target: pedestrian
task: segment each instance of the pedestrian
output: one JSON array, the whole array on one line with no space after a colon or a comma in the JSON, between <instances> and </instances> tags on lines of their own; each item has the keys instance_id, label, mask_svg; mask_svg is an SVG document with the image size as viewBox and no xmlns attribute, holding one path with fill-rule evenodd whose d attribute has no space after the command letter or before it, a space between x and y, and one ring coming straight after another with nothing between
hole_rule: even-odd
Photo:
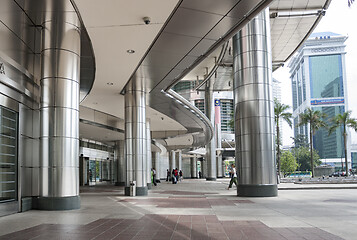
<instances>
[{"instance_id":1,"label":"pedestrian","mask_svg":"<svg viewBox=\"0 0 357 240\"><path fill-rule=\"evenodd\" d=\"M178 180L179 177L178 170L177 167L174 171L174 175L176 180L175 179L175 183L177 183L179 179Z\"/></svg>"},{"instance_id":2,"label":"pedestrian","mask_svg":"<svg viewBox=\"0 0 357 240\"><path fill-rule=\"evenodd\" d=\"M176 184L176 180L177 180L175 176L175 169L173 169L171 173L171 176L172 184Z\"/></svg>"},{"instance_id":3,"label":"pedestrian","mask_svg":"<svg viewBox=\"0 0 357 240\"><path fill-rule=\"evenodd\" d=\"M157 186L156 179L156 172L155 168L152 168L152 184L153 182L154 186Z\"/></svg>"},{"instance_id":4,"label":"pedestrian","mask_svg":"<svg viewBox=\"0 0 357 240\"><path fill-rule=\"evenodd\" d=\"M228 188L228 190L232 187L233 183L237 186L235 187L239 187L236 185L238 185L237 180L237 176L236 169L234 164L231 164L231 171L230 169L231 178Z\"/></svg>"},{"instance_id":5,"label":"pedestrian","mask_svg":"<svg viewBox=\"0 0 357 240\"><path fill-rule=\"evenodd\" d=\"M166 181L167 183L170 179L170 173L169 169L167 169L167 174Z\"/></svg>"},{"instance_id":6,"label":"pedestrian","mask_svg":"<svg viewBox=\"0 0 357 240\"><path fill-rule=\"evenodd\" d=\"M199 178L202 178L202 174L200 170L198 173Z\"/></svg>"},{"instance_id":7,"label":"pedestrian","mask_svg":"<svg viewBox=\"0 0 357 240\"><path fill-rule=\"evenodd\" d=\"M179 180L182 181L183 177L183 173L181 169L179 172Z\"/></svg>"}]
</instances>

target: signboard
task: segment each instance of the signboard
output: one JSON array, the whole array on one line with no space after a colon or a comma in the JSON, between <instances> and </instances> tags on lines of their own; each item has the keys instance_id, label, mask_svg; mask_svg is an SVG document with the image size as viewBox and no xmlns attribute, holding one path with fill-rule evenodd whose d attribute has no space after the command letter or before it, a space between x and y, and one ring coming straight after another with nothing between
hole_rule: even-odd
<instances>
[{"instance_id":1,"label":"signboard","mask_svg":"<svg viewBox=\"0 0 357 240\"><path fill-rule=\"evenodd\" d=\"M324 99L320 100L313 100L311 101L311 105L320 105L335 104L344 104L344 99Z\"/></svg>"}]
</instances>

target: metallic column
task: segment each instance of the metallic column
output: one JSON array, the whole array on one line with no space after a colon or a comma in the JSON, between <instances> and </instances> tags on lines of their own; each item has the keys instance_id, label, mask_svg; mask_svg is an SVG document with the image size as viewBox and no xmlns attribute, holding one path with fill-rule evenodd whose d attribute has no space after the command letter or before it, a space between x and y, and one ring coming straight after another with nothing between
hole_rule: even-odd
<instances>
[{"instance_id":1,"label":"metallic column","mask_svg":"<svg viewBox=\"0 0 357 240\"><path fill-rule=\"evenodd\" d=\"M235 126L236 158L238 174L238 196L277 196L277 182L274 143L274 114L272 90L272 65L270 39L269 13L267 9L261 13L249 23L233 38L234 60L234 89L235 111Z\"/></svg>"},{"instance_id":2,"label":"metallic column","mask_svg":"<svg viewBox=\"0 0 357 240\"><path fill-rule=\"evenodd\" d=\"M206 146L206 167L207 165L206 180L209 181L215 181L216 179L216 166L217 168L216 161L216 149L215 138L213 137L211 141ZM212 79L207 82L205 90L205 108L206 116L212 121L210 122L214 122L214 109L213 88L213 81Z\"/></svg>"},{"instance_id":3,"label":"metallic column","mask_svg":"<svg viewBox=\"0 0 357 240\"><path fill-rule=\"evenodd\" d=\"M177 170L182 170L182 150L178 150L176 153L176 167L179 169Z\"/></svg>"},{"instance_id":4,"label":"metallic column","mask_svg":"<svg viewBox=\"0 0 357 240\"><path fill-rule=\"evenodd\" d=\"M40 193L35 202L35 208L49 210L61 210L76 209L80 208L79 185L79 107L80 53L80 23L75 11L61 12L60 10L65 9L66 1L53 1L48 5L51 7L45 14L42 25L41 74L41 99L40 112L41 116L40 151Z\"/></svg>"},{"instance_id":5,"label":"metallic column","mask_svg":"<svg viewBox=\"0 0 357 240\"><path fill-rule=\"evenodd\" d=\"M125 92L125 149L127 168L127 178L125 190L125 195L130 195L130 181L136 181L136 194L139 196L148 195L146 163L147 161L147 150L146 127L146 101L145 82L139 78L133 78L127 85Z\"/></svg>"},{"instance_id":6,"label":"metallic column","mask_svg":"<svg viewBox=\"0 0 357 240\"><path fill-rule=\"evenodd\" d=\"M169 154L169 170L171 173L173 169L176 168L175 153L174 149L173 151L172 149Z\"/></svg>"},{"instance_id":7,"label":"metallic column","mask_svg":"<svg viewBox=\"0 0 357 240\"><path fill-rule=\"evenodd\" d=\"M124 140L118 140L120 141L116 141L115 148L115 157L117 164L117 178L115 184L117 186L125 186L126 180L126 174L127 168L126 170L125 151Z\"/></svg>"},{"instance_id":8,"label":"metallic column","mask_svg":"<svg viewBox=\"0 0 357 240\"><path fill-rule=\"evenodd\" d=\"M197 158L195 154L193 158L192 156L190 159L190 166L191 174L191 178L197 178Z\"/></svg>"},{"instance_id":9,"label":"metallic column","mask_svg":"<svg viewBox=\"0 0 357 240\"><path fill-rule=\"evenodd\" d=\"M217 172L217 178L222 178L223 176L223 169L222 165L223 163L222 156L222 152L221 150L218 152L217 150L217 155L216 160L217 160L216 164ZM223 148L222 147L221 140L222 142L221 131L221 123L219 123L215 125L216 135L216 140L217 148L219 149Z\"/></svg>"},{"instance_id":10,"label":"metallic column","mask_svg":"<svg viewBox=\"0 0 357 240\"><path fill-rule=\"evenodd\" d=\"M146 129L147 147L147 157L146 161L147 177L147 185L148 189L151 189L152 187L151 176L152 160L151 145L151 141L150 124L150 119L146 119Z\"/></svg>"}]
</instances>

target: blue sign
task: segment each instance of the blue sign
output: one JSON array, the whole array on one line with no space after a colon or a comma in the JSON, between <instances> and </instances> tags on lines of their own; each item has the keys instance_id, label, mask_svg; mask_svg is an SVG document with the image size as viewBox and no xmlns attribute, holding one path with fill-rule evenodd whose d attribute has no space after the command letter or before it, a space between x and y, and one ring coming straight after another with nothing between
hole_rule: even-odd
<instances>
[{"instance_id":1,"label":"blue sign","mask_svg":"<svg viewBox=\"0 0 357 240\"><path fill-rule=\"evenodd\" d=\"M321 100L313 100L311 101L311 105L319 105L334 104L344 104L344 99L325 99Z\"/></svg>"},{"instance_id":2,"label":"blue sign","mask_svg":"<svg viewBox=\"0 0 357 240\"><path fill-rule=\"evenodd\" d=\"M220 106L220 100L216 99L215 100L214 105L216 106Z\"/></svg>"}]
</instances>

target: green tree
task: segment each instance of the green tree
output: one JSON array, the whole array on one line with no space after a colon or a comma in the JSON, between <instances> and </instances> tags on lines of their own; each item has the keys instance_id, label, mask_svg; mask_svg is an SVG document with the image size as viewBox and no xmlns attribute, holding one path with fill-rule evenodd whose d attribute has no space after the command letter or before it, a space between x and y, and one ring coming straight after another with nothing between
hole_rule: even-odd
<instances>
[{"instance_id":1,"label":"green tree","mask_svg":"<svg viewBox=\"0 0 357 240\"><path fill-rule=\"evenodd\" d=\"M281 155L281 170L284 174L285 175L288 173L293 172L297 169L298 165L296 161L296 159L293 154L289 151L283 151Z\"/></svg>"},{"instance_id":2,"label":"green tree","mask_svg":"<svg viewBox=\"0 0 357 240\"><path fill-rule=\"evenodd\" d=\"M277 151L277 155L278 173L280 177L281 171L280 152L280 147L281 143L280 138L280 128L279 123L280 125L280 119L282 119L286 122L287 122L290 127L292 127L292 123L291 120L292 114L287 112L286 112L290 107L291 106L280 103L275 97L274 102L274 114L275 118L276 130L277 138L276 136Z\"/></svg>"},{"instance_id":3,"label":"green tree","mask_svg":"<svg viewBox=\"0 0 357 240\"><path fill-rule=\"evenodd\" d=\"M298 169L301 171L312 170L311 165L311 157L309 147L300 147L292 150L293 154L295 157L298 165ZM317 166L321 164L320 158L317 151L314 148L313 150L313 158L314 166Z\"/></svg>"},{"instance_id":4,"label":"green tree","mask_svg":"<svg viewBox=\"0 0 357 240\"><path fill-rule=\"evenodd\" d=\"M348 176L349 170L348 172L347 152L347 133L346 129L349 128L353 128L356 132L357 130L357 123L356 119L350 117L351 113L351 111L347 111L342 114L343 115L339 114L338 115L331 119L332 125L329 129L329 136L332 132L336 131L337 128L341 126L343 127L344 146L345 158L345 162L346 176Z\"/></svg>"},{"instance_id":5,"label":"green tree","mask_svg":"<svg viewBox=\"0 0 357 240\"><path fill-rule=\"evenodd\" d=\"M294 146L295 148L304 147L308 147L309 145L308 140L306 136L302 134L298 134L294 139L294 137L290 137L292 138L294 142Z\"/></svg>"},{"instance_id":6,"label":"green tree","mask_svg":"<svg viewBox=\"0 0 357 240\"><path fill-rule=\"evenodd\" d=\"M316 111L311 109L312 108L307 108L305 112L299 115L300 121L298 125L299 126L309 124L310 130L309 129L310 139L310 161L311 165L312 177L314 177L314 173L313 154L313 137L318 129L323 128L321 127L327 128L327 125L325 121L323 121L323 118L325 118L325 114L317 110Z\"/></svg>"}]
</instances>

